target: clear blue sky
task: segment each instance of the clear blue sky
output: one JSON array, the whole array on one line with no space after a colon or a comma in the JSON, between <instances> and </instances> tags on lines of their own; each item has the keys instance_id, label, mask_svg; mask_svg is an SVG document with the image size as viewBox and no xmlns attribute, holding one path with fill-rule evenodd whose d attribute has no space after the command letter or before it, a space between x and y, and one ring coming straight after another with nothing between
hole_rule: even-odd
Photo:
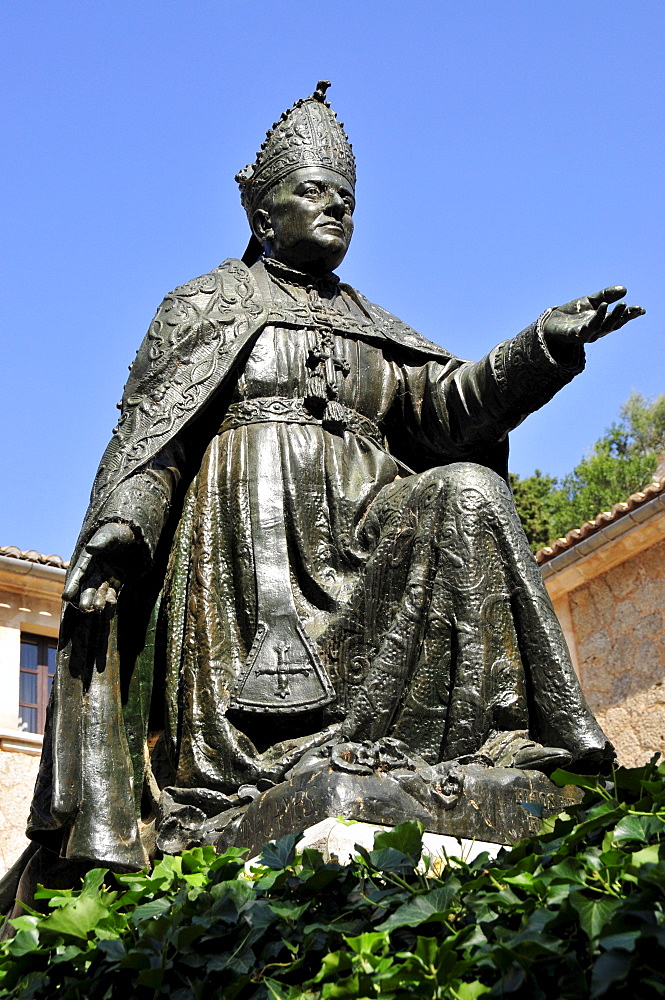
<instances>
[{"instance_id":1,"label":"clear blue sky","mask_svg":"<svg viewBox=\"0 0 665 1000\"><path fill-rule=\"evenodd\" d=\"M663 243L665 4L662 0L439 0L435 2L323 2L319 0L130 0L0 0L2 158L1 309L3 344L0 543L70 555L96 467L113 425L127 367L161 298L170 288L244 251L247 229L232 176L252 158L272 120L324 77L334 82L329 95L355 146L359 175L356 235L340 274L366 294L460 356L476 358L532 321L545 307L620 281L629 287L629 300L646 305L648 316L589 348L587 372L513 434L512 469L526 476L537 466L558 476L568 472L613 419L633 387L646 395L664 392L665 277Z\"/></svg>"}]
</instances>

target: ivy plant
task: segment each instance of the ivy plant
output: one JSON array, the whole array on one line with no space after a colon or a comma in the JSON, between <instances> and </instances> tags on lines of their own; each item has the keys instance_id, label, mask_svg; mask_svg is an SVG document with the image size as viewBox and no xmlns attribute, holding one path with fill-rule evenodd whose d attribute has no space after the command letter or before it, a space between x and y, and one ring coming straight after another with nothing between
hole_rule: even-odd
<instances>
[{"instance_id":1,"label":"ivy plant","mask_svg":"<svg viewBox=\"0 0 665 1000\"><path fill-rule=\"evenodd\" d=\"M580 807L544 821L538 835L501 852L497 858L422 860L422 828L414 821L377 835L371 852L359 847L357 857L348 866L325 860L315 849L298 850L298 837L292 834L266 846L258 862L247 864L238 848L219 855L208 846L165 857L140 874L115 875L101 868L89 871L78 890L39 890L48 913L28 912L12 921L15 936L0 945L0 1000L215 1000L373 1000L511 998L518 1000L578 1000L584 998L645 1000L665 996L665 765L654 760L642 769L618 769L609 781L555 771L554 781L579 785L586 791Z\"/></svg>"}]
</instances>

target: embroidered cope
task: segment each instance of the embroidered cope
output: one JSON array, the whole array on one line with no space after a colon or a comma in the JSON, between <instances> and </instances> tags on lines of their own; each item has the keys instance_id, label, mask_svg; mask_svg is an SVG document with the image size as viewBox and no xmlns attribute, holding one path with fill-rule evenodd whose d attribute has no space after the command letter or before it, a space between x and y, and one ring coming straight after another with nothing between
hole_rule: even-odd
<instances>
[{"instance_id":1,"label":"embroidered cope","mask_svg":"<svg viewBox=\"0 0 665 1000\"><path fill-rule=\"evenodd\" d=\"M338 733L352 741L394 735L431 763L475 753L488 741L516 731L580 757L610 751L579 687L564 640L505 482L506 433L583 369L582 349L562 364L550 355L534 324L475 363L460 361L331 276L317 281L268 260L249 269L235 260L167 295L136 358L124 396L120 424L100 466L77 552L102 524L119 520L132 526L144 552L144 576L126 583L115 616L84 615L70 606L64 610L58 672L28 833L64 855L138 868L147 860L137 827L143 791L166 785L187 804L188 789L220 808L244 784L266 786L281 779L305 751ZM162 732L148 766L146 744L149 730Z\"/></svg>"}]
</instances>

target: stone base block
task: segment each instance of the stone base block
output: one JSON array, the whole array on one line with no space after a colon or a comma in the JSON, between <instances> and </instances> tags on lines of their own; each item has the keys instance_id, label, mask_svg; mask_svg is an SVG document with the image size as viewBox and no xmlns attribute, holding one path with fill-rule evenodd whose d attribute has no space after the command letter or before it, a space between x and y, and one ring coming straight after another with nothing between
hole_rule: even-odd
<instances>
[{"instance_id":1,"label":"stone base block","mask_svg":"<svg viewBox=\"0 0 665 1000\"><path fill-rule=\"evenodd\" d=\"M524 804L540 804L543 817L555 814L581 800L579 789L569 786L558 788L541 772L469 764L456 766L456 795L443 795L424 800L421 781L407 774L348 774L329 768L296 774L288 780L266 791L253 801L237 820L223 831L217 842L218 849L234 846L248 847L250 856L256 855L264 844L287 834L302 831L332 817L339 817L377 826L393 826L409 820L419 820L429 832L458 839L503 845L513 843L537 832L541 821Z\"/></svg>"}]
</instances>

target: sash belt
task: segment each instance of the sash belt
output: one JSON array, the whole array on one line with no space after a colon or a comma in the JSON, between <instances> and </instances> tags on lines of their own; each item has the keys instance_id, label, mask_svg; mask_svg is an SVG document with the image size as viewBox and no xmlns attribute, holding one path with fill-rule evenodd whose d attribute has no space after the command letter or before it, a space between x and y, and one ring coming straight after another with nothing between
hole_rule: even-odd
<instances>
[{"instance_id":1,"label":"sash belt","mask_svg":"<svg viewBox=\"0 0 665 1000\"><path fill-rule=\"evenodd\" d=\"M260 442L250 439L247 458L249 503L255 571L257 613L256 634L243 671L232 694L231 707L244 711L266 713L301 713L322 707L335 699L335 690L320 658L317 647L305 631L298 615L291 586L288 544L284 516L284 494L280 445L277 428L272 423L267 426Z\"/></svg>"},{"instance_id":2,"label":"sash belt","mask_svg":"<svg viewBox=\"0 0 665 1000\"><path fill-rule=\"evenodd\" d=\"M385 439L376 423L353 409L337 403L338 413L341 413L341 428L339 423L333 424L310 413L303 398L289 398L273 396L255 398L233 403L229 406L218 433L253 423L280 422L315 425L320 426L333 433L342 434L346 431L369 439L384 451L386 444Z\"/></svg>"}]
</instances>

